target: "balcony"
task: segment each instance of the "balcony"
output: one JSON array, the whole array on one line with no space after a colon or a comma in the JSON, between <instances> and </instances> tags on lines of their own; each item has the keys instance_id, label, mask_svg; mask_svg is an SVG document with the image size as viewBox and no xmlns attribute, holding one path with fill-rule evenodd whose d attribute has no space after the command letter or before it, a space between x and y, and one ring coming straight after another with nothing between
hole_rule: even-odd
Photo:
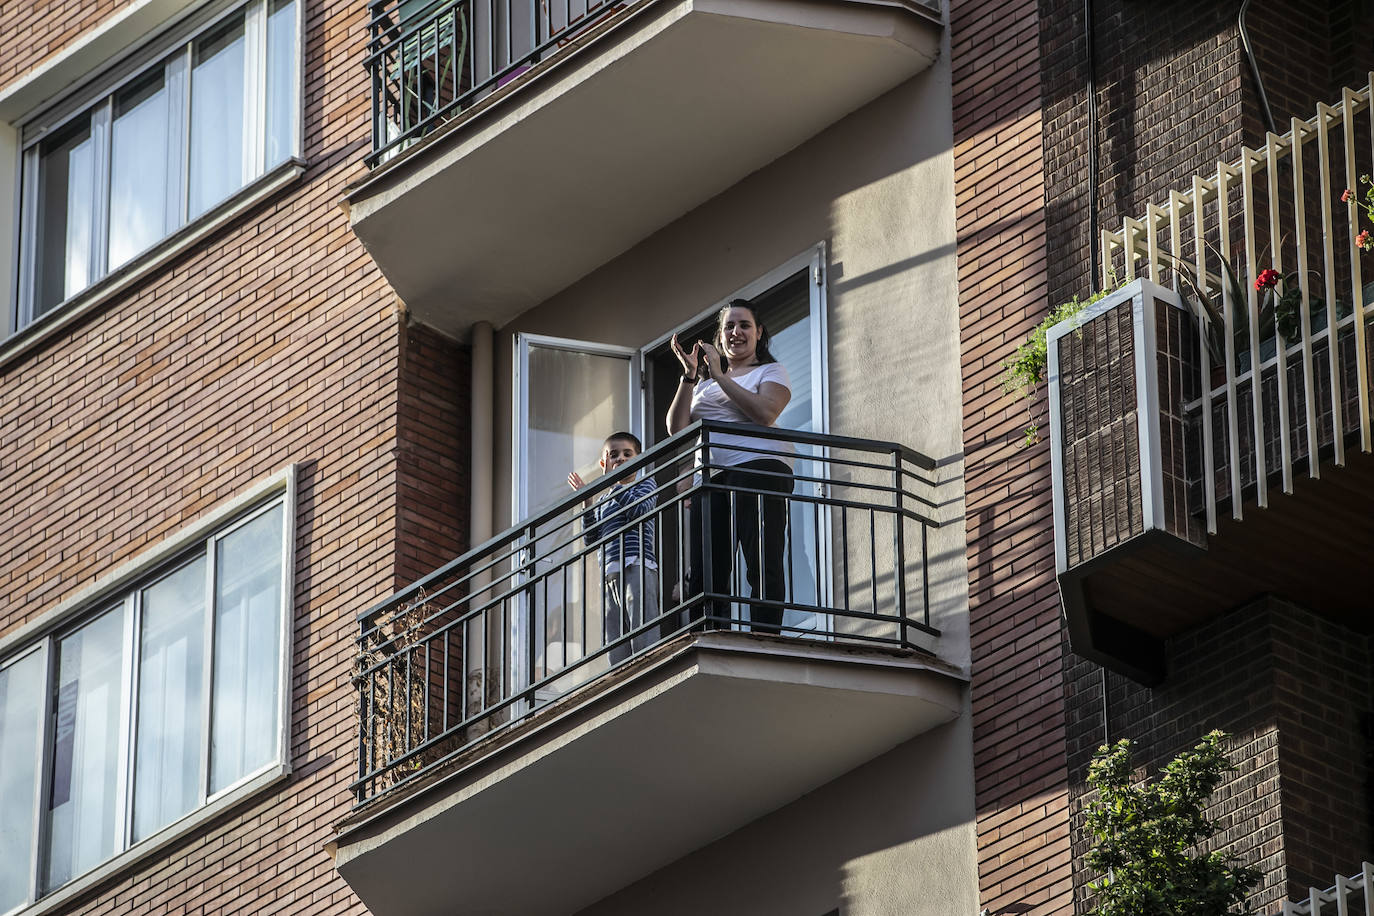
<instances>
[{"instance_id":1,"label":"balcony","mask_svg":"<svg viewBox=\"0 0 1374 916\"><path fill-rule=\"evenodd\" d=\"M500 326L934 62L942 35L938 5L918 0L641 0L625 3L560 0L539 4L514 0L373 0L367 62L372 82L373 171L346 197L353 229L414 316L446 332L460 336L478 319Z\"/></svg>"},{"instance_id":2,"label":"balcony","mask_svg":"<svg viewBox=\"0 0 1374 916\"><path fill-rule=\"evenodd\" d=\"M940 636L930 622L931 533L943 508L935 463L896 444L748 427L697 424L585 489L471 551L361 616L357 672L360 764L355 807L336 838L336 867L374 915L391 916L464 912L535 914L573 912L789 802L902 743L961 714L965 676L935 655ZM788 519L781 588L754 596L736 556L711 575L711 551L700 550L705 592L696 595L687 574L693 536L689 511L726 518L734 546L739 527L768 500ZM640 538L657 545L658 578L631 566L663 612L617 635L603 627L602 550ZM795 450L795 487L784 495L765 477L746 487L703 472L723 436L748 431L760 456ZM636 480L651 482L622 511L585 534L580 502Z\"/></svg>"},{"instance_id":3,"label":"balcony","mask_svg":"<svg viewBox=\"0 0 1374 916\"><path fill-rule=\"evenodd\" d=\"M1124 287L1050 333L1049 367L1057 570L1074 651L1150 685L1165 677L1163 640L1269 592L1365 631L1374 623L1367 583L1360 577L1374 548L1374 461L1371 457L1371 309L1374 287L1361 279L1368 266L1356 238L1372 224L1342 193L1346 187L1363 190L1355 163L1371 161L1369 86L1303 120L1205 178L1102 239L1104 265L1128 281ZM1276 271L1277 285L1270 293L1255 287L1263 270Z\"/></svg>"}]
</instances>

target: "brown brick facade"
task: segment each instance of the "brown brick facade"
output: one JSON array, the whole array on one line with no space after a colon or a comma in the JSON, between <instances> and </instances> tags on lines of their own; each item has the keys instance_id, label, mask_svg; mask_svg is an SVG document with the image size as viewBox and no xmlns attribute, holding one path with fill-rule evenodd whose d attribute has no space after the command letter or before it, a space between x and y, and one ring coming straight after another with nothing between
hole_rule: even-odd
<instances>
[{"instance_id":1,"label":"brown brick facade","mask_svg":"<svg viewBox=\"0 0 1374 916\"><path fill-rule=\"evenodd\" d=\"M356 773L354 697L349 680L357 613L439 559L452 557L466 542L466 354L459 345L405 326L394 295L353 235L339 203L345 184L358 178L368 133L366 73L359 64L365 5L335 0L306 9L304 177L67 330L0 369L0 634L11 632L290 463L299 467L292 640L290 779L252 797L151 858L115 874L61 912L112 914L345 914L365 911L335 871L325 845L350 804L347 786ZM22 73L119 4L8 4L0 15L0 84Z\"/></svg>"},{"instance_id":2,"label":"brown brick facade","mask_svg":"<svg viewBox=\"0 0 1374 916\"><path fill-rule=\"evenodd\" d=\"M1144 4L1123 0L1092 0L1099 155L1096 180L1099 227L1120 230L1123 217L1142 218L1149 202L1166 202L1169 190L1189 190L1193 174L1215 176L1216 161L1235 159L1243 145L1262 145L1265 128L1250 65L1244 54L1238 26L1239 3L1196 3L1183 0ZM1040 0L1040 26L1050 303L1092 292L1098 282L1089 275L1089 110L1086 91L1088 76L1083 0ZM1338 102L1342 88L1363 86L1374 63L1374 19L1357 0L1326 4L1286 0L1258 0L1250 5L1245 23L1278 133L1286 132L1291 117L1312 118L1318 102Z\"/></svg>"},{"instance_id":3,"label":"brown brick facade","mask_svg":"<svg viewBox=\"0 0 1374 916\"><path fill-rule=\"evenodd\" d=\"M134 4L134 0L35 0L28 3L9 3L0 10L0 46L5 52L0 58L0 85L7 84L71 46L74 42L114 14Z\"/></svg>"},{"instance_id":4,"label":"brown brick facade","mask_svg":"<svg viewBox=\"0 0 1374 916\"><path fill-rule=\"evenodd\" d=\"M1084 912L1083 872L1074 873L1078 910L1069 888L1069 785L1077 822L1084 766L1102 737L1098 667L1077 659L1062 646L1054 571L1048 447L1015 448L1027 415L996 387L999 365L1053 304L1091 291L1088 219L1089 179L1084 13L1082 0L1042 0L1037 4L952 4L951 16L961 333L963 357L976 775L982 904L991 912ZM1097 205L1101 228L1119 228L1123 217L1143 215L1146 203L1161 199L1263 137L1253 80L1239 40L1236 4L1171 2L1164 5L1095 0L1093 10L1098 116ZM1304 730L1279 731L1282 722L1308 715L1272 681L1268 711L1231 712L1242 768L1217 803L1238 812L1236 797L1274 798L1236 813L1225 840L1253 853L1269 871L1263 899L1271 904L1302 881L1329 884L1333 869L1357 867L1360 856L1300 865L1299 860L1355 849L1368 833L1364 808L1357 812L1361 841L1315 824L1332 813L1296 787L1316 783L1290 746ZM1309 3L1256 1L1246 19L1280 131L1291 114L1311 115L1318 100L1336 101L1341 86L1361 84L1370 61L1369 18L1354 2L1309 9ZM1204 690L1167 685L1151 704L1175 704L1172 720L1191 718L1186 728L1153 715L1133 721L1159 756L1195 741L1201 720L1217 718ZM1324 777L1363 793L1363 769L1346 769L1358 743L1335 748L1322 745L1342 763L1310 764ZM1364 710L1368 696L1358 684L1340 694ZM1031 413L1044 426L1044 392ZM1322 642L1310 651L1336 653L1336 644Z\"/></svg>"},{"instance_id":5,"label":"brown brick facade","mask_svg":"<svg viewBox=\"0 0 1374 916\"><path fill-rule=\"evenodd\" d=\"M467 546L468 492L468 432L471 410L467 399L470 369L467 350L424 325L408 327L399 370L399 408L397 416L397 545L396 586L401 588L456 557Z\"/></svg>"},{"instance_id":6,"label":"brown brick facade","mask_svg":"<svg viewBox=\"0 0 1374 916\"><path fill-rule=\"evenodd\" d=\"M1069 755L1075 830L1080 830L1086 792L1082 781L1093 751L1106 741L1130 738L1138 742L1136 762L1152 771L1215 727L1232 734L1228 755L1237 768L1213 798L1210 811L1223 827L1212 843L1266 873L1249 904L1258 912L1276 912L1281 900L1306 896L1309 886L1328 887L1336 872L1355 872L1370 848L1366 730L1371 713L1371 660L1368 639L1286 601L1266 599L1203 625L1169 643L1170 678L1152 691L1114 674L1107 674L1107 725L1103 727L1102 669L1078 659L1069 664ZM1074 885L1081 912L1088 912L1087 882L1095 877L1082 867L1075 869ZM1076 831L1074 846L1076 863L1087 849L1087 838Z\"/></svg>"},{"instance_id":7,"label":"brown brick facade","mask_svg":"<svg viewBox=\"0 0 1374 916\"><path fill-rule=\"evenodd\" d=\"M1049 455L1045 445L1020 451L1025 409L1003 396L999 386L1000 362L1045 314L1045 230L1037 7L1034 2L990 4L965 1L951 3L958 278L963 376L973 713L980 903L992 913L1068 914L1072 911L1060 626L1051 537Z\"/></svg>"}]
</instances>

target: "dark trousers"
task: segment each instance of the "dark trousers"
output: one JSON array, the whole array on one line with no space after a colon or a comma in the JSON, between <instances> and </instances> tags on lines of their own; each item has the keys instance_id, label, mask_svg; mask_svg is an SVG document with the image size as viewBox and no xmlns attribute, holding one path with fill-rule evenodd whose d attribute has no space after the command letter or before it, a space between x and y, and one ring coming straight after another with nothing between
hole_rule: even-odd
<instances>
[{"instance_id":1,"label":"dark trousers","mask_svg":"<svg viewBox=\"0 0 1374 916\"><path fill-rule=\"evenodd\" d=\"M687 599L703 593L705 547L710 556L710 578L705 590L717 594L740 594L731 588L733 562L737 546L741 548L751 597L782 602L786 598L785 563L788 520L786 494L791 494L794 484L790 467L778 459L758 459L718 473L711 478L712 484L764 491L781 495L768 495L707 489L693 497L689 523L691 562L686 584ZM778 633L783 617L782 607L753 604L750 611L753 632ZM730 616L727 601L698 603L690 612L692 621L707 616L721 618ZM723 628L729 625L718 620L709 626ZM705 531L705 517L709 511L709 531Z\"/></svg>"}]
</instances>

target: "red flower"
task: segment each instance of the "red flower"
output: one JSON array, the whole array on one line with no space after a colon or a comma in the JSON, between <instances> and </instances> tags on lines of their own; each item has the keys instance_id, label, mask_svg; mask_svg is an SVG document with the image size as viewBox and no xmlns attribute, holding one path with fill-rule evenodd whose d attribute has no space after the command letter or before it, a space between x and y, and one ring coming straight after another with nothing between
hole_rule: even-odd
<instances>
[{"instance_id":1,"label":"red flower","mask_svg":"<svg viewBox=\"0 0 1374 916\"><path fill-rule=\"evenodd\" d=\"M1374 247L1374 241L1369 230L1363 230L1358 235L1355 240L1358 247L1367 251Z\"/></svg>"},{"instance_id":2,"label":"red flower","mask_svg":"<svg viewBox=\"0 0 1374 916\"><path fill-rule=\"evenodd\" d=\"M1260 272L1255 282L1255 289L1259 291L1273 289L1278 283L1280 279L1280 275L1276 270L1270 269L1266 269Z\"/></svg>"},{"instance_id":3,"label":"red flower","mask_svg":"<svg viewBox=\"0 0 1374 916\"><path fill-rule=\"evenodd\" d=\"M1345 203L1349 201L1354 195L1352 190L1347 188L1343 192L1341 196L1341 202Z\"/></svg>"}]
</instances>

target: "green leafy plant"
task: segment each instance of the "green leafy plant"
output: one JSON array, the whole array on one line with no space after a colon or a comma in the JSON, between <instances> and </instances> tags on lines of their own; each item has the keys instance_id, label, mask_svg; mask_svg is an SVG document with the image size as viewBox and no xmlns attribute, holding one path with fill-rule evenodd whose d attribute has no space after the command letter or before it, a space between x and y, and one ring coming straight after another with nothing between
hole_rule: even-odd
<instances>
[{"instance_id":1,"label":"green leafy plant","mask_svg":"<svg viewBox=\"0 0 1374 916\"><path fill-rule=\"evenodd\" d=\"M1206 244L1224 268L1224 277L1214 280L1209 276L1201 279L1186 261L1165 254L1180 279L1179 294L1194 317L1200 333L1206 342L1212 365L1221 366L1225 364L1225 354L1223 282L1233 304L1233 339L1236 352L1248 352L1249 326L1245 304L1246 294L1234 269L1211 244ZM1266 308L1262 305L1259 311L1261 340L1272 333L1274 325L1273 306Z\"/></svg>"},{"instance_id":2,"label":"green leafy plant","mask_svg":"<svg viewBox=\"0 0 1374 916\"><path fill-rule=\"evenodd\" d=\"M1132 743L1126 739L1098 750L1090 766L1086 783L1097 794L1086 807L1086 825L1094 841L1085 861L1105 877L1089 885L1096 894L1095 916L1223 916L1249 912L1243 903L1262 873L1220 852L1198 852L1198 844L1216 834L1219 826L1206 812L1207 801L1227 773L1234 769L1223 752L1224 732L1212 731L1192 750L1181 754L1165 766L1155 781L1133 782Z\"/></svg>"},{"instance_id":3,"label":"green leafy plant","mask_svg":"<svg viewBox=\"0 0 1374 916\"><path fill-rule=\"evenodd\" d=\"M1076 296L1070 301L1056 306L1043 321L1034 328L1027 340L1019 345L1011 356L1002 363L1003 372L1001 383L1004 393L1027 400L1027 412L1032 421L1024 430L1023 449L1039 442L1039 427L1035 420L1030 402L1035 400L1038 387L1044 380L1047 363L1047 334L1052 327L1079 314L1091 305L1115 290L1114 286L1095 293L1083 301Z\"/></svg>"},{"instance_id":4,"label":"green leafy plant","mask_svg":"<svg viewBox=\"0 0 1374 916\"><path fill-rule=\"evenodd\" d=\"M1286 343L1291 344L1301 339L1301 311L1302 295L1299 275L1296 271L1282 276L1274 269L1264 269L1257 275L1255 282L1256 290L1264 294L1261 306L1262 313L1271 311L1276 330ZM1326 299L1316 295L1309 295L1309 319L1314 331L1324 327L1327 308ZM1339 299L1334 299L1338 319L1349 313L1349 308ZM1318 281L1315 271L1308 271Z\"/></svg>"}]
</instances>

